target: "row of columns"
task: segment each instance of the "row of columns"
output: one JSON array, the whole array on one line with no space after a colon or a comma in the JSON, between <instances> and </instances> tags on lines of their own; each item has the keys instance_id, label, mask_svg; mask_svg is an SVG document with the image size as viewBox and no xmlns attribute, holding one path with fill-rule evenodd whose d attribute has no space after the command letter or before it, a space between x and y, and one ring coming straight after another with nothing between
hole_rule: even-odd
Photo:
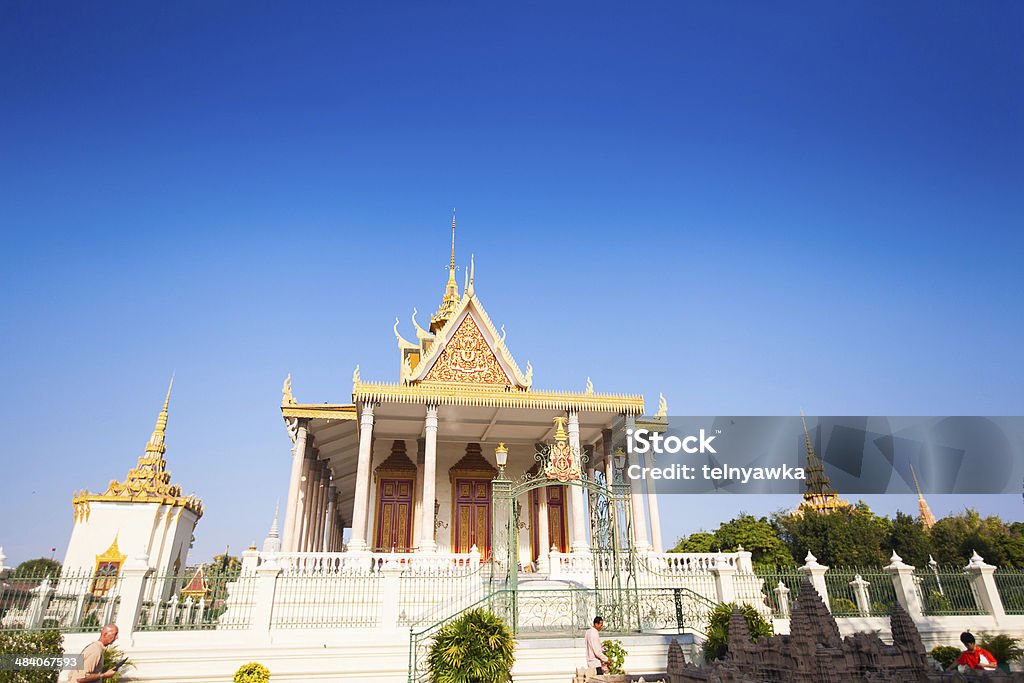
<instances>
[{"instance_id":1,"label":"row of columns","mask_svg":"<svg viewBox=\"0 0 1024 683\"><path fill-rule=\"evenodd\" d=\"M340 515L337 490L333 482L333 474L326 462L320 460L309 436L307 419L298 419L289 426L293 433L292 463L288 498L286 509L282 550L288 552L336 551L341 549L344 521Z\"/></svg>"},{"instance_id":2,"label":"row of columns","mask_svg":"<svg viewBox=\"0 0 1024 683\"><path fill-rule=\"evenodd\" d=\"M306 420L297 420L293 447L293 459L285 526L285 551L340 550L343 522L337 512L337 496L328 467L316 458L310 442ZM422 446L418 456L419 523L415 529L415 546L420 553L436 551L434 515L436 476L438 409L436 405L427 405ZM347 549L358 552L367 550L369 498L370 494L374 413L375 403L363 403L360 418L358 452L351 536ZM639 550L652 548L647 536L647 516L645 508L649 509L655 551L660 552L660 524L654 482L648 482L648 495L644 496L641 482L634 480L632 484L632 541ZM580 486L570 486L570 546L573 553L589 553L586 494ZM568 411L567 428L570 446L575 453L581 453L578 412ZM541 496L538 520L538 538L549 537L546 496ZM607 481L613 481L610 431L606 430L603 441ZM626 428L635 428L635 416L626 416ZM630 454L630 465L639 464L639 456Z\"/></svg>"}]
</instances>

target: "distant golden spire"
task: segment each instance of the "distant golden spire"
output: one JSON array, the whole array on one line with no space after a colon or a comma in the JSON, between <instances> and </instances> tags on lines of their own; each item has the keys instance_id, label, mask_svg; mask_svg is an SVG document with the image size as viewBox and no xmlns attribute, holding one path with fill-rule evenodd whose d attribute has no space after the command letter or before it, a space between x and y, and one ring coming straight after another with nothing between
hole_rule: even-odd
<instances>
[{"instance_id":1,"label":"distant golden spire","mask_svg":"<svg viewBox=\"0 0 1024 683\"><path fill-rule=\"evenodd\" d=\"M803 495L803 500L798 509L798 513L808 509L818 512L830 512L840 508L849 507L849 502L841 499L831 485L822 463L815 454L806 423L804 412L801 408L800 413L804 431L807 455L806 482L806 489Z\"/></svg>"},{"instance_id":2,"label":"distant golden spire","mask_svg":"<svg viewBox=\"0 0 1024 683\"><path fill-rule=\"evenodd\" d=\"M173 373L170 382L162 409L158 416L155 428L147 444L145 451L147 453L157 453L161 455L165 452L165 437L168 415L169 400L174 380Z\"/></svg>"},{"instance_id":3,"label":"distant golden spire","mask_svg":"<svg viewBox=\"0 0 1024 683\"><path fill-rule=\"evenodd\" d=\"M910 466L918 497L919 517L925 529L929 529L936 524L936 519L929 506L923 496L912 464Z\"/></svg>"}]
</instances>

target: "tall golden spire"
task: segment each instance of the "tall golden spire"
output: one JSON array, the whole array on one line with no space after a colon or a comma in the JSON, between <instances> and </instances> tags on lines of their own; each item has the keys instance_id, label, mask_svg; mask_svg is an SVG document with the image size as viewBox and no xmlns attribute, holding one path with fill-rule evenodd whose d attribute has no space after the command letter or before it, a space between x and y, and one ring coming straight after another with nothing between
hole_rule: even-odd
<instances>
[{"instance_id":1,"label":"tall golden spire","mask_svg":"<svg viewBox=\"0 0 1024 683\"><path fill-rule=\"evenodd\" d=\"M919 517L924 528L929 529L936 524L936 519L929 506L923 496L912 464L910 466L918 497Z\"/></svg>"},{"instance_id":2,"label":"tall golden spire","mask_svg":"<svg viewBox=\"0 0 1024 683\"><path fill-rule=\"evenodd\" d=\"M799 506L798 511L809 509L818 512L830 512L839 508L849 507L849 503L839 498L837 493L831 485L822 463L816 455L808 431L804 412L801 408L800 414L804 430L807 455L806 482L806 489L803 495L803 501Z\"/></svg>"},{"instance_id":3,"label":"tall golden spire","mask_svg":"<svg viewBox=\"0 0 1024 683\"><path fill-rule=\"evenodd\" d=\"M166 449L165 440L170 395L174 379L172 375L165 399L153 432L146 446L144 454L138 457L136 467L130 469L124 481L112 480L104 494L94 494L83 491L76 493L73 499L77 518L83 516L88 517L88 506L90 502L107 501L148 503L155 502L167 505L180 506L192 511L199 517L203 514L202 501L193 495L182 495L180 486L170 483L170 477L163 455Z\"/></svg>"},{"instance_id":4,"label":"tall golden spire","mask_svg":"<svg viewBox=\"0 0 1024 683\"><path fill-rule=\"evenodd\" d=\"M456 213L454 208L451 229L451 247L449 267L449 275L442 302L438 310L431 318L430 331L434 334L445 324L460 302L460 297L455 276L456 267L455 262L455 247Z\"/></svg>"},{"instance_id":5,"label":"tall golden spire","mask_svg":"<svg viewBox=\"0 0 1024 683\"><path fill-rule=\"evenodd\" d=\"M165 437L168 415L169 400L174 380L173 373L170 382L162 409L158 416L155 428L147 444L145 451L147 453L157 453L161 455L165 452Z\"/></svg>"}]
</instances>

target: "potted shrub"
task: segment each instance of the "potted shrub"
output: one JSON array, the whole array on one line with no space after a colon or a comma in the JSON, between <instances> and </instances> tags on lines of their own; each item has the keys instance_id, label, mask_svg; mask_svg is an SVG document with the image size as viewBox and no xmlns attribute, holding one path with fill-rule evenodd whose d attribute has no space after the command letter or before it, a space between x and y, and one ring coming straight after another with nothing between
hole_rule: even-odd
<instances>
[{"instance_id":1,"label":"potted shrub","mask_svg":"<svg viewBox=\"0 0 1024 683\"><path fill-rule=\"evenodd\" d=\"M943 670L948 669L957 659L961 652L960 648L952 646L935 646L929 653L936 663L940 665Z\"/></svg>"},{"instance_id":2,"label":"potted shrub","mask_svg":"<svg viewBox=\"0 0 1024 683\"><path fill-rule=\"evenodd\" d=\"M772 626L760 615L754 607L747 605L738 606L734 603L719 604L711 613L708 625L707 636L702 646L703 655L706 661L724 658L728 651L728 629L730 617L734 608L738 607L743 615L749 629L752 642L756 642L759 637L770 637L773 633Z\"/></svg>"},{"instance_id":3,"label":"potted shrub","mask_svg":"<svg viewBox=\"0 0 1024 683\"><path fill-rule=\"evenodd\" d=\"M118 662L125 658L125 654L120 648L115 645L111 645L106 647L103 654L103 670L106 671L110 669ZM125 674L130 670L135 668L134 662L129 658L121 667L114 676L108 679L111 683L117 683L121 678Z\"/></svg>"},{"instance_id":4,"label":"potted shrub","mask_svg":"<svg viewBox=\"0 0 1024 683\"><path fill-rule=\"evenodd\" d=\"M251 662L241 666L236 672L233 679L233 683L268 683L270 679L270 673L268 669L260 663L255 662Z\"/></svg>"},{"instance_id":5,"label":"potted shrub","mask_svg":"<svg viewBox=\"0 0 1024 683\"><path fill-rule=\"evenodd\" d=\"M982 633L980 638L979 643L982 648L991 652L996 659L1000 670L1009 672L1009 668L1010 662L1021 658L1024 653L1017 640L1005 634L988 634Z\"/></svg>"},{"instance_id":6,"label":"potted shrub","mask_svg":"<svg viewBox=\"0 0 1024 683\"><path fill-rule=\"evenodd\" d=\"M624 661L628 653L624 648L620 640L608 640L603 642L603 650L605 654L609 659L607 674L614 675L621 675L625 673L624 666Z\"/></svg>"},{"instance_id":7,"label":"potted shrub","mask_svg":"<svg viewBox=\"0 0 1024 683\"><path fill-rule=\"evenodd\" d=\"M431 681L435 683L503 683L510 679L510 673L514 660L514 637L502 619L488 610L473 608L442 627L435 636L429 650L427 661Z\"/></svg>"}]
</instances>

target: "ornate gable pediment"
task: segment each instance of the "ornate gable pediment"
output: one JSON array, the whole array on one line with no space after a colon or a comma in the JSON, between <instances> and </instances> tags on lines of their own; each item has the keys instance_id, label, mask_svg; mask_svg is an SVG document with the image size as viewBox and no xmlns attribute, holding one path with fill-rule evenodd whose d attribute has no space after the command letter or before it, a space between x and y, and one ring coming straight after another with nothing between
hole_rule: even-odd
<instances>
[{"instance_id":1,"label":"ornate gable pediment","mask_svg":"<svg viewBox=\"0 0 1024 683\"><path fill-rule=\"evenodd\" d=\"M525 376L519 369L475 295L470 295L462 300L458 310L438 332L430 350L420 363L404 378L407 383L446 383L509 386L519 389L528 389L532 378L530 369Z\"/></svg>"}]
</instances>

